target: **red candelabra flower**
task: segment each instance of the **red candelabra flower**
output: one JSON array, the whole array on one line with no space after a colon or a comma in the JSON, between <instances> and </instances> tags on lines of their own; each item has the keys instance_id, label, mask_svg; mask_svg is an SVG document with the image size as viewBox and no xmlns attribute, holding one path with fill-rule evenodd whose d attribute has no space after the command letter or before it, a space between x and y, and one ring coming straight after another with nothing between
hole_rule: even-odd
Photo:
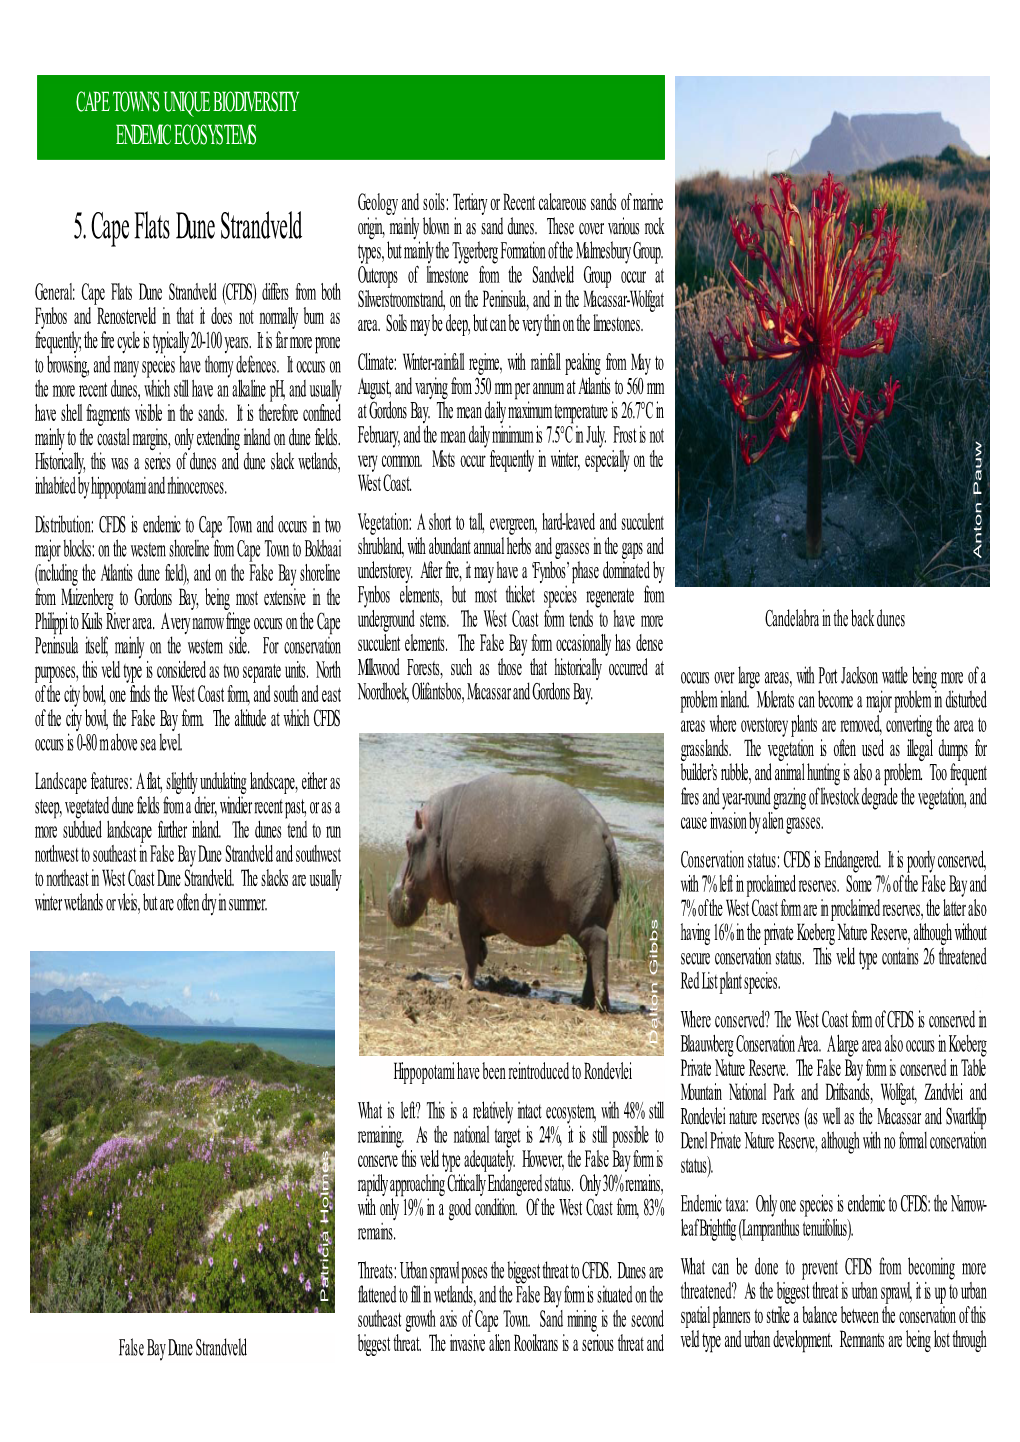
<instances>
[{"instance_id":1,"label":"red candelabra flower","mask_svg":"<svg viewBox=\"0 0 1020 1442\"><path fill-rule=\"evenodd\" d=\"M900 233L886 222L886 207L874 210L870 232L846 220L851 193L830 174L812 192L806 215L796 204L796 186L788 175L774 175L767 204L756 195L749 208L756 229L732 216L730 223L735 245L753 263L761 263L760 278L755 284L731 261L731 268L745 308L739 329L727 318L729 337L708 336L725 373L722 380L738 418L752 427L769 427L759 441L741 431L738 440L746 465L761 460L778 438L787 443L806 408L809 416L807 523L807 554L816 557L821 552L821 465L825 404L827 397L842 448L851 463L860 462L871 428L891 414L899 382L887 381L877 401L867 400L861 391L845 384L838 371L841 359L890 353L896 336L899 313L871 317L872 337L866 340L859 328L868 320L874 301L891 290ZM747 375L731 373L733 366L765 361L779 370L772 382L754 393Z\"/></svg>"}]
</instances>

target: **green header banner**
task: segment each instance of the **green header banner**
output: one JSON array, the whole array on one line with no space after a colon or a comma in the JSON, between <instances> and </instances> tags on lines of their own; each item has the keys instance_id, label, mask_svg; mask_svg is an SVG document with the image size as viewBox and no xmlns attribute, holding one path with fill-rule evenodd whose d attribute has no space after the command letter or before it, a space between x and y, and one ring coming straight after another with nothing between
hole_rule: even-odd
<instances>
[{"instance_id":1,"label":"green header banner","mask_svg":"<svg viewBox=\"0 0 1020 1442\"><path fill-rule=\"evenodd\" d=\"M665 159L665 76L87 76L41 75L37 76L37 155L40 160L160 159L383 160L566 160Z\"/></svg>"}]
</instances>

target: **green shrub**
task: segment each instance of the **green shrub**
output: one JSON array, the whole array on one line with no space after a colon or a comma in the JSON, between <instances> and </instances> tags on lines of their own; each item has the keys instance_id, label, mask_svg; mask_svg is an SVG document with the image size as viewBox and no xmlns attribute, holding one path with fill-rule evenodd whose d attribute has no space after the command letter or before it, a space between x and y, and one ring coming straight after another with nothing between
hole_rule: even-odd
<instances>
[{"instance_id":1,"label":"green shrub","mask_svg":"<svg viewBox=\"0 0 1020 1442\"><path fill-rule=\"evenodd\" d=\"M307 1183L311 1182L314 1174L314 1170L311 1164L305 1160L299 1160L292 1165L291 1170L291 1177L293 1182L302 1183Z\"/></svg>"},{"instance_id":2,"label":"green shrub","mask_svg":"<svg viewBox=\"0 0 1020 1442\"><path fill-rule=\"evenodd\" d=\"M125 1095L110 1099L101 1112L104 1133L111 1135L127 1132L135 1120L137 1110L135 1102L131 1097Z\"/></svg>"},{"instance_id":3,"label":"green shrub","mask_svg":"<svg viewBox=\"0 0 1020 1442\"><path fill-rule=\"evenodd\" d=\"M273 1121L278 1122L290 1114L292 1107L292 1097L290 1093L283 1090L272 1089L264 1091L258 1096L253 1109L253 1116L256 1121Z\"/></svg>"},{"instance_id":4,"label":"green shrub","mask_svg":"<svg viewBox=\"0 0 1020 1442\"><path fill-rule=\"evenodd\" d=\"M118 1291L116 1274L104 1230L101 1226L75 1237L61 1248L57 1256L42 1307L46 1312L79 1313L121 1312L126 1308L126 1298Z\"/></svg>"},{"instance_id":5,"label":"green shrub","mask_svg":"<svg viewBox=\"0 0 1020 1442\"><path fill-rule=\"evenodd\" d=\"M278 1125L291 1113L294 1103L293 1095L288 1089L270 1088L255 1094L251 1087L239 1090L229 1111L223 1116L221 1125L225 1134L233 1136L249 1135L259 1123Z\"/></svg>"},{"instance_id":6,"label":"green shrub","mask_svg":"<svg viewBox=\"0 0 1020 1442\"><path fill-rule=\"evenodd\" d=\"M886 225L895 225L902 230L909 224L923 224L927 218L928 208L927 203L920 193L920 185L917 180L912 188L909 183L873 175L863 189L858 200L848 213L848 218L866 231L871 231L873 212L883 206L887 207Z\"/></svg>"},{"instance_id":7,"label":"green shrub","mask_svg":"<svg viewBox=\"0 0 1020 1442\"><path fill-rule=\"evenodd\" d=\"M315 1119L314 1113L308 1109L303 1110L298 1118L297 1124L298 1128L313 1125Z\"/></svg>"},{"instance_id":8,"label":"green shrub","mask_svg":"<svg viewBox=\"0 0 1020 1442\"><path fill-rule=\"evenodd\" d=\"M920 181L926 178L928 170L924 159L919 157L911 157L892 162L888 162L874 171L873 175L879 179L905 176L916 181Z\"/></svg>"}]
</instances>

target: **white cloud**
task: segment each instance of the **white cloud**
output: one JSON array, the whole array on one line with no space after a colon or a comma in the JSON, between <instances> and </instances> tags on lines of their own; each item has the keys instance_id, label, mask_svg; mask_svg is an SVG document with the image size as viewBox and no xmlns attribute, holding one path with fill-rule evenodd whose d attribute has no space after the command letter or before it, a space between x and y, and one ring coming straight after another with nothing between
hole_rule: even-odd
<instances>
[{"instance_id":1,"label":"white cloud","mask_svg":"<svg viewBox=\"0 0 1020 1442\"><path fill-rule=\"evenodd\" d=\"M219 994L214 990L210 990L207 994L207 1000L210 1002L217 1003L221 1000Z\"/></svg>"},{"instance_id":2,"label":"white cloud","mask_svg":"<svg viewBox=\"0 0 1020 1442\"><path fill-rule=\"evenodd\" d=\"M182 988L182 996L185 1001L190 1001L192 993L192 989L189 983Z\"/></svg>"},{"instance_id":3,"label":"white cloud","mask_svg":"<svg viewBox=\"0 0 1020 1442\"><path fill-rule=\"evenodd\" d=\"M119 978L96 972L86 971L75 973L53 970L31 972L30 989L34 991L57 989L72 991L81 988L103 1002L115 995L122 995L130 989L145 991L166 984L159 979L137 978Z\"/></svg>"}]
</instances>

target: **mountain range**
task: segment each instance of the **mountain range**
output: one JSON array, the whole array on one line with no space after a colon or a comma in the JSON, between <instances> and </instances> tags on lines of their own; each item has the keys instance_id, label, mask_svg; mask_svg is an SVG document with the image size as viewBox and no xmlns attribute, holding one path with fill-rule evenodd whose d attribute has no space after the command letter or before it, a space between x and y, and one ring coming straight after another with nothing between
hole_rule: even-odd
<instances>
[{"instance_id":1,"label":"mountain range","mask_svg":"<svg viewBox=\"0 0 1020 1442\"><path fill-rule=\"evenodd\" d=\"M831 170L834 174L846 175L861 170L872 170L884 164L912 157L937 157L950 144L967 154L973 153L956 125L944 120L940 112L914 114L900 113L848 116L835 111L829 126L813 138L808 151L790 170L795 173L823 173Z\"/></svg>"},{"instance_id":2,"label":"mountain range","mask_svg":"<svg viewBox=\"0 0 1020 1442\"><path fill-rule=\"evenodd\" d=\"M115 1022L127 1025L222 1026L234 1026L233 1017L221 1022L208 1019L199 1024L189 1016L173 1007L154 1007L138 1002L127 1004L119 995L101 1003L80 987L72 991L54 989L47 993L31 992L30 997L30 1022L78 1025L99 1022Z\"/></svg>"}]
</instances>

